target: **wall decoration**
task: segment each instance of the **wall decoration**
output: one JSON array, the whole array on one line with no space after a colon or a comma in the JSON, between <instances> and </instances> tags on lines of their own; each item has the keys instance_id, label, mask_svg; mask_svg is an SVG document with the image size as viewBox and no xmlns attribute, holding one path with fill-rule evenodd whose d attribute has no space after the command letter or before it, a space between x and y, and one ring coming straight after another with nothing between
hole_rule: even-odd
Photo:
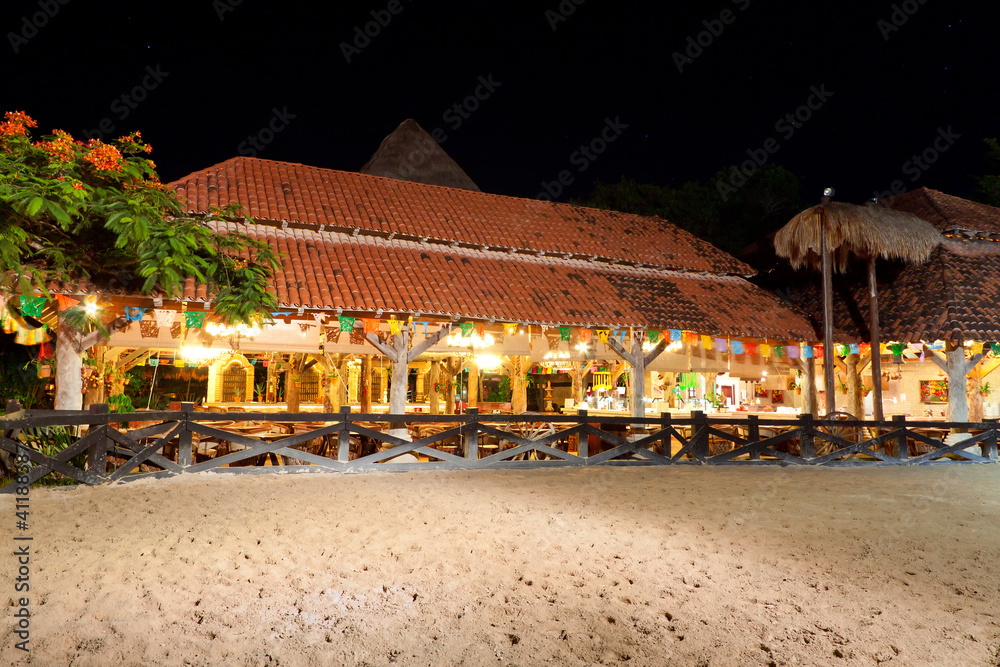
<instances>
[{"instance_id":1,"label":"wall decoration","mask_svg":"<svg viewBox=\"0 0 1000 667\"><path fill-rule=\"evenodd\" d=\"M923 403L946 403L948 400L948 380L920 380L920 401Z\"/></svg>"},{"instance_id":2,"label":"wall decoration","mask_svg":"<svg viewBox=\"0 0 1000 667\"><path fill-rule=\"evenodd\" d=\"M771 401L774 403L783 403L783 390L771 390Z\"/></svg>"}]
</instances>

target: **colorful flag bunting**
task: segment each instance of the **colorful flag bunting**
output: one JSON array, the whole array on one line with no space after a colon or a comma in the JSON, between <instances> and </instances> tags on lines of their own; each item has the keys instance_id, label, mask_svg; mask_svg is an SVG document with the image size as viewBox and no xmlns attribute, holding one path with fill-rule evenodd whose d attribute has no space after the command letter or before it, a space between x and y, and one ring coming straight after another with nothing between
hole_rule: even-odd
<instances>
[{"instance_id":1,"label":"colorful flag bunting","mask_svg":"<svg viewBox=\"0 0 1000 667\"><path fill-rule=\"evenodd\" d=\"M594 331L598 337L598 340L603 343L607 344L610 333L610 331L606 329L599 329Z\"/></svg>"},{"instance_id":2,"label":"colorful flag bunting","mask_svg":"<svg viewBox=\"0 0 1000 667\"><path fill-rule=\"evenodd\" d=\"M20 307L22 316L40 317L44 308L46 303L46 299L44 296L34 297L20 296Z\"/></svg>"},{"instance_id":3,"label":"colorful flag bunting","mask_svg":"<svg viewBox=\"0 0 1000 667\"><path fill-rule=\"evenodd\" d=\"M798 359L800 356L800 348L796 345L789 345L785 350L789 359Z\"/></svg>"},{"instance_id":4,"label":"colorful flag bunting","mask_svg":"<svg viewBox=\"0 0 1000 667\"><path fill-rule=\"evenodd\" d=\"M724 352L728 350L728 343L726 339L722 338L715 338L713 341L715 350L717 351Z\"/></svg>"},{"instance_id":5,"label":"colorful flag bunting","mask_svg":"<svg viewBox=\"0 0 1000 667\"><path fill-rule=\"evenodd\" d=\"M173 324L175 320L175 311L163 309L154 309L154 316L158 326L162 328L170 328Z\"/></svg>"},{"instance_id":6,"label":"colorful flag bunting","mask_svg":"<svg viewBox=\"0 0 1000 667\"><path fill-rule=\"evenodd\" d=\"M733 354L740 355L744 354L744 343L741 341L735 340L731 342L731 349Z\"/></svg>"},{"instance_id":7,"label":"colorful flag bunting","mask_svg":"<svg viewBox=\"0 0 1000 667\"><path fill-rule=\"evenodd\" d=\"M814 350L811 346L807 345L802 345L800 349L801 349L801 357L805 359L812 359L814 355Z\"/></svg>"},{"instance_id":8,"label":"colorful flag bunting","mask_svg":"<svg viewBox=\"0 0 1000 667\"><path fill-rule=\"evenodd\" d=\"M379 330L380 320L376 318L363 318L363 330L365 334L377 334Z\"/></svg>"},{"instance_id":9,"label":"colorful flag bunting","mask_svg":"<svg viewBox=\"0 0 1000 667\"><path fill-rule=\"evenodd\" d=\"M474 322L464 322L460 324L462 337L466 338L470 338L473 334Z\"/></svg>"},{"instance_id":10,"label":"colorful flag bunting","mask_svg":"<svg viewBox=\"0 0 1000 667\"><path fill-rule=\"evenodd\" d=\"M584 344L588 344L592 339L592 335L593 333L591 329L578 329L578 335L580 342Z\"/></svg>"},{"instance_id":11,"label":"colorful flag bunting","mask_svg":"<svg viewBox=\"0 0 1000 667\"><path fill-rule=\"evenodd\" d=\"M852 354L859 354L860 352L860 348L859 344L855 343L851 343L853 344L849 344L849 353Z\"/></svg>"},{"instance_id":12,"label":"colorful flag bunting","mask_svg":"<svg viewBox=\"0 0 1000 667\"><path fill-rule=\"evenodd\" d=\"M75 306L80 304L80 301L64 295L59 294L55 296L59 310L64 311Z\"/></svg>"},{"instance_id":13,"label":"colorful flag bunting","mask_svg":"<svg viewBox=\"0 0 1000 667\"><path fill-rule=\"evenodd\" d=\"M760 354L763 356L770 356L771 352L771 346L767 344L760 344L759 347Z\"/></svg>"},{"instance_id":14,"label":"colorful flag bunting","mask_svg":"<svg viewBox=\"0 0 1000 667\"><path fill-rule=\"evenodd\" d=\"M190 329L198 329L203 327L206 315L205 311L199 312L189 312L184 312L186 327Z\"/></svg>"},{"instance_id":15,"label":"colorful flag bunting","mask_svg":"<svg viewBox=\"0 0 1000 667\"><path fill-rule=\"evenodd\" d=\"M399 335L402 329L403 321L395 319L390 319L388 322L391 335Z\"/></svg>"},{"instance_id":16,"label":"colorful flag bunting","mask_svg":"<svg viewBox=\"0 0 1000 667\"><path fill-rule=\"evenodd\" d=\"M648 330L647 335L648 339L651 344L655 344L659 342L660 336L660 330Z\"/></svg>"},{"instance_id":17,"label":"colorful flag bunting","mask_svg":"<svg viewBox=\"0 0 1000 667\"><path fill-rule=\"evenodd\" d=\"M512 335L516 334L519 325L516 323L503 323L504 331L506 335Z\"/></svg>"},{"instance_id":18,"label":"colorful flag bunting","mask_svg":"<svg viewBox=\"0 0 1000 667\"><path fill-rule=\"evenodd\" d=\"M670 338L671 342L677 342L682 340L682 334L681 330L671 329L669 330Z\"/></svg>"},{"instance_id":19,"label":"colorful flag bunting","mask_svg":"<svg viewBox=\"0 0 1000 667\"><path fill-rule=\"evenodd\" d=\"M570 341L571 339L572 328L567 326L560 326L558 328L560 335L560 341Z\"/></svg>"},{"instance_id":20,"label":"colorful flag bunting","mask_svg":"<svg viewBox=\"0 0 1000 667\"><path fill-rule=\"evenodd\" d=\"M775 358L784 358L784 346L780 345L773 346L774 354Z\"/></svg>"},{"instance_id":21,"label":"colorful flag bunting","mask_svg":"<svg viewBox=\"0 0 1000 667\"><path fill-rule=\"evenodd\" d=\"M137 321L141 321L144 315L146 308L130 307L125 307L125 313L126 321L129 322Z\"/></svg>"},{"instance_id":22,"label":"colorful flag bunting","mask_svg":"<svg viewBox=\"0 0 1000 667\"><path fill-rule=\"evenodd\" d=\"M712 349L714 344L712 338L706 335L701 335L701 342L703 349L710 350Z\"/></svg>"},{"instance_id":23,"label":"colorful flag bunting","mask_svg":"<svg viewBox=\"0 0 1000 667\"><path fill-rule=\"evenodd\" d=\"M339 316L338 320L341 332L349 332L353 330L355 325L355 318L346 316Z\"/></svg>"}]
</instances>

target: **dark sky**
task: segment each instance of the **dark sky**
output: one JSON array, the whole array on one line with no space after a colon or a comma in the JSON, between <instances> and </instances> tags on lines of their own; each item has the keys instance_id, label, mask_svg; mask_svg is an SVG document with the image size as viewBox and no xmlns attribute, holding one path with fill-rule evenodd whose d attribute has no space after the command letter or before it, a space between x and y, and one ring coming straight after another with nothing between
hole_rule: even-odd
<instances>
[{"instance_id":1,"label":"dark sky","mask_svg":"<svg viewBox=\"0 0 1000 667\"><path fill-rule=\"evenodd\" d=\"M995 3L934 0L831 2L740 0L628 3L599 0L470 3L397 1L304 3L225 0L194 2L88 2L84 0L5 1L0 12L1 107L28 111L46 132L57 127L75 134L113 124L113 135L141 128L167 181L251 150L246 138L269 126L275 110L295 117L257 154L261 157L356 171L400 121L412 116L429 131L441 127L448 136L443 146L485 191L533 198L565 169L574 179L560 198L585 195L595 182L622 178L677 185L743 161L773 138L769 159L804 177L806 199L832 184L841 200L861 202L900 179L908 189L925 185L967 197L973 190L971 175L984 169L982 138L999 135ZM388 21L348 63L341 46L373 20L372 11ZM592 159L573 152L601 136L608 119L624 124L603 152ZM476 92L480 77L500 83L465 117L445 113ZM813 96L814 110L799 110L806 122L793 126L775 123L810 102L813 88L833 93L824 102ZM687 50L690 38L704 43L680 72L674 54ZM923 167L906 162L927 149L936 161ZM950 130L951 138L936 155L935 138Z\"/></svg>"}]
</instances>

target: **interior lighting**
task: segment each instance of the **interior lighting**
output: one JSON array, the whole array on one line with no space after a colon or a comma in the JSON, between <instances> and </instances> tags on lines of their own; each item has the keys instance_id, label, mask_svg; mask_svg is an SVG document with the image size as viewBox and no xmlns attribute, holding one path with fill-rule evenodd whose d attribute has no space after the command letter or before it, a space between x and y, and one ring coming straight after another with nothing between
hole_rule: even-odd
<instances>
[{"instance_id":1,"label":"interior lighting","mask_svg":"<svg viewBox=\"0 0 1000 667\"><path fill-rule=\"evenodd\" d=\"M502 361L500 357L495 355L476 355L475 359L480 369L486 371L494 371L499 370L502 364Z\"/></svg>"},{"instance_id":2,"label":"interior lighting","mask_svg":"<svg viewBox=\"0 0 1000 667\"><path fill-rule=\"evenodd\" d=\"M494 346L494 339L492 335L488 333L483 336L475 333L468 337L462 336L461 333L455 333L445 337L446 344L453 347L471 347L474 349Z\"/></svg>"},{"instance_id":3,"label":"interior lighting","mask_svg":"<svg viewBox=\"0 0 1000 667\"><path fill-rule=\"evenodd\" d=\"M210 335L217 336L224 336L239 335L249 337L253 337L259 335L262 331L260 327L255 325L249 326L241 323L233 326L213 322L206 325L206 329Z\"/></svg>"}]
</instances>

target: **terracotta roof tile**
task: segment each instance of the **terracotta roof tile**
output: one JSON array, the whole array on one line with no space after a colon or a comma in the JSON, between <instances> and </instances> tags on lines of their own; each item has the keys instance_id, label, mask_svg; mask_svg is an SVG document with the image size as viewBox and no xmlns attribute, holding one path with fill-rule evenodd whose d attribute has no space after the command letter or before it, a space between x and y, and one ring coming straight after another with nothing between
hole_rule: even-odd
<instances>
[{"instance_id":1,"label":"terracotta roof tile","mask_svg":"<svg viewBox=\"0 0 1000 667\"><path fill-rule=\"evenodd\" d=\"M353 313L369 313L382 309L387 314L417 312L457 317L585 326L633 326L686 329L711 334L808 340L815 336L807 320L776 297L737 276L725 276L507 253L319 231L284 229L259 224L219 223L214 226L219 233L241 229L288 255L274 277L274 288L283 307L292 306L326 310L340 308ZM184 297L195 298L196 286L188 282Z\"/></svg>"},{"instance_id":2,"label":"terracotta roof tile","mask_svg":"<svg viewBox=\"0 0 1000 667\"><path fill-rule=\"evenodd\" d=\"M171 184L192 213L206 213L210 207L239 202L253 219L346 229L358 228L368 233L393 234L535 251L598 256L671 269L751 276L752 268L663 219L422 184L368 175L240 156L189 175Z\"/></svg>"}]
</instances>

